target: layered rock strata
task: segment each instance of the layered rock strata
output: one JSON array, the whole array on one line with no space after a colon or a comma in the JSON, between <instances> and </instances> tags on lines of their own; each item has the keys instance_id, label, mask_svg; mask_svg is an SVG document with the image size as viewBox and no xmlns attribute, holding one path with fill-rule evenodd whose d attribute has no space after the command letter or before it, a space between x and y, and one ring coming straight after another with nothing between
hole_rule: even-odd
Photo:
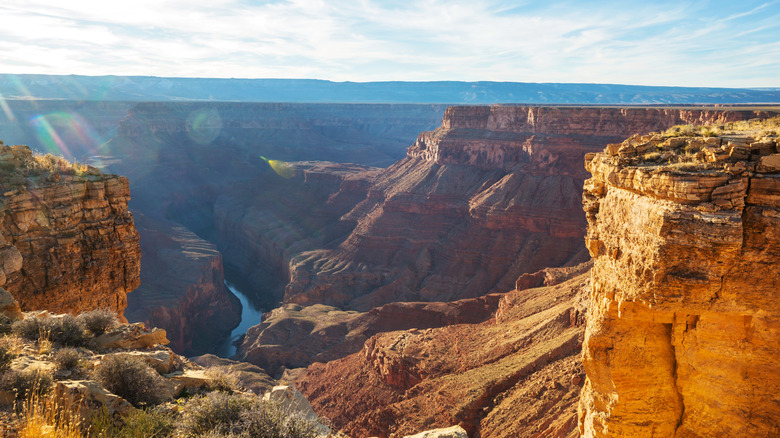
<instances>
[{"instance_id":1,"label":"layered rock strata","mask_svg":"<svg viewBox=\"0 0 780 438\"><path fill-rule=\"evenodd\" d=\"M496 437L541 436L578 437L576 425L576 404L584 376L580 360L581 343L584 332L585 300L589 289L588 276L584 274L555 286L511 292L501 298L496 316L478 324L457 324L439 328L385 332L372 336L358 353L327 363L316 363L294 378L294 383L308 398L317 413L332 420L336 427L350 436L404 437L423 430L460 425L472 436Z\"/></svg>"},{"instance_id":2,"label":"layered rock strata","mask_svg":"<svg viewBox=\"0 0 780 438\"><path fill-rule=\"evenodd\" d=\"M291 280L285 291L285 302L305 305L320 303L363 311L392 301L446 301L479 296L489 292L510 290L518 276L548 267L578 262L586 258L581 238L585 232L585 218L580 207L580 191L586 174L581 165L582 156L638 131L663 129L678 123L724 122L767 116L767 112L706 109L591 108L557 107L494 106L486 107L453 107L446 110L440 129L422 134L407 151L407 156L378 175L366 198L343 218L357 223L351 234L337 248L305 252L293 257L290 263Z\"/></svg>"},{"instance_id":3,"label":"layered rock strata","mask_svg":"<svg viewBox=\"0 0 780 438\"><path fill-rule=\"evenodd\" d=\"M215 245L200 238L182 226L151 219L141 214L136 216L136 221L141 238L141 248L145 267L141 273L141 285L128 299L128 307L125 315L129 321L144 321L147 326L164 328L171 342L170 346L176 353L191 355L213 351L215 345L227 336L240 321L241 309L240 302L225 288L222 258Z\"/></svg>"},{"instance_id":4,"label":"layered rock strata","mask_svg":"<svg viewBox=\"0 0 780 438\"><path fill-rule=\"evenodd\" d=\"M242 340L237 352L237 358L260 366L274 376L287 369L305 367L314 362L327 362L361 351L366 340L377 333L398 330L435 328L454 324L479 323L492 317L503 294L492 294L482 297L445 303L406 302L391 303L367 312L343 311L335 307L318 304L304 307L294 304L288 304L264 315L262 323L250 328Z\"/></svg>"},{"instance_id":5,"label":"layered rock strata","mask_svg":"<svg viewBox=\"0 0 780 438\"><path fill-rule=\"evenodd\" d=\"M586 183L583 198L588 221L587 245L594 259L588 321L582 359L588 376L580 398L579 432L588 437L621 436L707 437L718 436L777 436L780 432L778 361L780 354L780 206L780 119L763 122L753 121L700 130L688 128L660 134L632 137L586 158L586 167L593 175Z\"/></svg>"},{"instance_id":6,"label":"layered rock strata","mask_svg":"<svg viewBox=\"0 0 780 438\"><path fill-rule=\"evenodd\" d=\"M287 162L269 161L269 167L274 171L264 173L250 182L234 185L219 195L213 205L214 236L224 257L226 267L242 281L242 289L265 309L273 309L281 301L284 289L289 280L288 262L294 255L307 251L331 247L349 233L354 224L340 219L363 199L380 169L358 165L324 162ZM185 224L194 222L183 217Z\"/></svg>"},{"instance_id":7,"label":"layered rock strata","mask_svg":"<svg viewBox=\"0 0 780 438\"><path fill-rule=\"evenodd\" d=\"M51 156L34 156L26 146L0 146L0 156L2 195L0 199L0 249L3 259L2 273L5 278L4 288L11 292L24 310L45 309L57 312L77 313L98 308L111 309L121 316L127 304L127 294L138 286L140 267L139 237L127 208L130 193L127 178L99 173L97 169L74 165Z\"/></svg>"}]
</instances>

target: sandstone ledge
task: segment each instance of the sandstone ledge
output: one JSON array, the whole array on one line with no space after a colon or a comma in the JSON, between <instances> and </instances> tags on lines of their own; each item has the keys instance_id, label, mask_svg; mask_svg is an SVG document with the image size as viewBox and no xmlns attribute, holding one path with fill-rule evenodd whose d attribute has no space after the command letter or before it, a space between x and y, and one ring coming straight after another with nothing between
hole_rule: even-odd
<instances>
[{"instance_id":1,"label":"sandstone ledge","mask_svg":"<svg viewBox=\"0 0 780 438\"><path fill-rule=\"evenodd\" d=\"M780 430L780 408L774 400L780 387L776 363L780 352L779 309L780 275L776 268L780 259L780 174L774 164L780 151L775 121L725 125L726 134L716 137L666 137L661 134L634 137L587 157L586 167L594 174L585 184L583 200L588 222L587 245L594 259L588 321L582 359L588 376L580 400L580 432L585 436L776 436Z\"/></svg>"}]
</instances>

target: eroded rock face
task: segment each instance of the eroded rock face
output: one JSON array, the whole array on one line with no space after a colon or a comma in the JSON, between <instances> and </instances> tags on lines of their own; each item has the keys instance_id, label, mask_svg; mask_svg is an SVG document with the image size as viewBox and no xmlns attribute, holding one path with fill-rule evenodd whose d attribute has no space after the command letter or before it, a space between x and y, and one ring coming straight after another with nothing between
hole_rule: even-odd
<instances>
[{"instance_id":1,"label":"eroded rock face","mask_svg":"<svg viewBox=\"0 0 780 438\"><path fill-rule=\"evenodd\" d=\"M4 166L0 204L0 257L5 283L3 287L13 295L24 310L45 309L57 312L77 313L98 308L106 308L122 315L127 304L126 295L139 285L140 259L139 238L127 206L130 195L127 179L121 176L101 174L91 167L79 173L71 169L50 171L39 166L26 146L0 146L0 165Z\"/></svg>"},{"instance_id":2,"label":"eroded rock face","mask_svg":"<svg viewBox=\"0 0 780 438\"><path fill-rule=\"evenodd\" d=\"M576 437L578 433L576 426L576 405L584 374L580 361L581 342L584 330L584 301L589 288L587 275L581 275L555 286L507 293L501 300L504 311L498 316L478 324L459 324L433 329L416 329L381 333L369 338L361 351L339 360L313 364L303 373L294 378L294 383L309 400L317 413L332 420L336 427L350 436L402 437L430 429L460 425L472 436L496 437L543 436Z\"/></svg>"},{"instance_id":3,"label":"eroded rock face","mask_svg":"<svg viewBox=\"0 0 780 438\"><path fill-rule=\"evenodd\" d=\"M286 368L306 367L314 362L325 362L338 359L361 350L366 340L377 333L397 330L434 328L454 324L478 323L489 319L495 311L503 294L492 294L488 296L445 303L402 302L389 304L364 312L346 311L320 304L304 307L294 304L288 304L264 315L263 322L248 329L237 352L238 359L259 365L273 375L279 374Z\"/></svg>"},{"instance_id":4,"label":"eroded rock face","mask_svg":"<svg viewBox=\"0 0 780 438\"><path fill-rule=\"evenodd\" d=\"M780 171L771 165L779 156L777 132L762 131L759 123L728 126L720 137L666 138L660 135L636 136L587 158L586 166L593 176L585 183L584 204L588 220L587 245L594 260L588 322L582 358L588 376L580 399L579 429L584 436L633 436L698 437L725 436L777 436L780 431L780 407L776 401L780 386L777 363L780 351L780 270ZM697 157L686 163L674 163L674 157Z\"/></svg>"},{"instance_id":5,"label":"eroded rock face","mask_svg":"<svg viewBox=\"0 0 780 438\"><path fill-rule=\"evenodd\" d=\"M141 274L142 283L128 299L127 318L131 321L142 321L149 327L159 327L165 329L173 350L181 354L202 354L209 351L239 323L241 311L240 304L225 287L222 258L215 245L200 238L182 226L165 221L152 219L140 213L137 217L138 228L141 233L141 247L145 266Z\"/></svg>"},{"instance_id":6,"label":"eroded rock face","mask_svg":"<svg viewBox=\"0 0 780 438\"><path fill-rule=\"evenodd\" d=\"M605 143L622 139L636 131L665 128L678 123L739 120L761 115L752 111L688 110L623 108L491 107L453 107L446 110L441 128L421 134L403 159L379 174L364 200L342 219L356 221L355 229L337 248L303 252L290 261L290 282L285 291L284 301L304 305L320 303L363 311L392 301L445 301L479 296L489 292L510 290L520 274L586 260L581 238L585 232L585 218L580 209L580 191L586 175L580 163L584 154L602 149Z\"/></svg>"}]
</instances>

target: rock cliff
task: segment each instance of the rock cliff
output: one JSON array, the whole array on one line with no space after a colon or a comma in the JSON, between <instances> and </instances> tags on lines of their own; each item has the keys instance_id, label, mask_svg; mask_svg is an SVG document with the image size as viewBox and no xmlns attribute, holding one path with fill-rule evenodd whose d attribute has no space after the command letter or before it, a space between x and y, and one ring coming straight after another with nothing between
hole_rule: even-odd
<instances>
[{"instance_id":1,"label":"rock cliff","mask_svg":"<svg viewBox=\"0 0 780 438\"><path fill-rule=\"evenodd\" d=\"M141 272L141 284L128 299L128 306L125 316L132 321L142 321L149 327L159 327L165 329L173 350L185 355L202 354L214 350L214 346L230 332L240 321L241 309L240 304L224 285L224 275L221 255L212 243L205 241L181 226L151 219L139 213L135 219L141 238L141 249L145 268Z\"/></svg>"},{"instance_id":2,"label":"rock cliff","mask_svg":"<svg viewBox=\"0 0 780 438\"><path fill-rule=\"evenodd\" d=\"M445 301L479 296L489 292L510 290L519 275L586 259L582 238L585 232L585 218L580 206L581 187L586 175L580 162L586 153L599 150L608 142L621 140L635 131L664 129L679 123L724 122L761 116L765 112L748 110L547 107L512 106L448 107L439 129L421 134L403 159L380 173L368 191L368 196L343 218L357 223L351 234L336 249L305 252L293 257L290 266L291 280L285 291L285 301L304 305L322 303L363 311L392 301Z\"/></svg>"},{"instance_id":3,"label":"rock cliff","mask_svg":"<svg viewBox=\"0 0 780 438\"><path fill-rule=\"evenodd\" d=\"M56 157L35 155L25 146L0 146L0 185L2 189L0 200L0 250L4 259L1 275L6 278L4 288L11 292L24 310L40 309L73 313L105 307L121 315L127 304L127 294L138 286L140 266L139 237L127 208L130 195L127 178L99 173L96 169L80 165L74 165Z\"/></svg>"},{"instance_id":4,"label":"rock cliff","mask_svg":"<svg viewBox=\"0 0 780 438\"><path fill-rule=\"evenodd\" d=\"M586 182L583 198L588 221L587 245L594 260L588 322L582 360L588 376L580 398L579 431L585 436L662 436L666 437L773 436L780 434L778 359L780 353L780 203L780 118L762 122L752 121L705 128L681 127L659 134L636 136L586 157L586 166L593 176Z\"/></svg>"}]
</instances>

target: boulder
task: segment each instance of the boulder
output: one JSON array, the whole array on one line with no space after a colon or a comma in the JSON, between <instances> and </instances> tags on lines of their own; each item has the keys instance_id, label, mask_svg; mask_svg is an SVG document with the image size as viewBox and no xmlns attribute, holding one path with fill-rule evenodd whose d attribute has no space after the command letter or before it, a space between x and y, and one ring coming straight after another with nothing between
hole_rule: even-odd
<instances>
[{"instance_id":1,"label":"boulder","mask_svg":"<svg viewBox=\"0 0 780 438\"><path fill-rule=\"evenodd\" d=\"M456 425L448 428L443 428L425 431L414 435L408 435L403 438L468 438L466 431L461 427Z\"/></svg>"},{"instance_id":2,"label":"boulder","mask_svg":"<svg viewBox=\"0 0 780 438\"><path fill-rule=\"evenodd\" d=\"M97 382L92 380L66 380L57 382L54 388L54 397L58 406L65 407L73 407L81 418L82 424L89 424L90 419L95 415L105 412L119 425L122 421L122 417L128 414L133 408L128 401L108 391Z\"/></svg>"},{"instance_id":3,"label":"boulder","mask_svg":"<svg viewBox=\"0 0 780 438\"><path fill-rule=\"evenodd\" d=\"M165 345L169 343L165 330L156 328L150 329L146 329L143 323L133 323L131 324L123 325L109 332L103 334L95 338L95 342L98 348L107 349L111 348L132 349L148 348L157 345Z\"/></svg>"},{"instance_id":4,"label":"boulder","mask_svg":"<svg viewBox=\"0 0 780 438\"><path fill-rule=\"evenodd\" d=\"M0 314L4 315L12 320L17 320L23 318L20 307L18 303L12 295L4 289L0 287Z\"/></svg>"},{"instance_id":5,"label":"boulder","mask_svg":"<svg viewBox=\"0 0 780 438\"><path fill-rule=\"evenodd\" d=\"M296 414L316 424L318 436L329 436L331 431L329 427L321 423L317 415L304 395L299 392L294 386L285 385L276 386L269 392L264 395L263 400L277 403L289 414Z\"/></svg>"}]
</instances>

